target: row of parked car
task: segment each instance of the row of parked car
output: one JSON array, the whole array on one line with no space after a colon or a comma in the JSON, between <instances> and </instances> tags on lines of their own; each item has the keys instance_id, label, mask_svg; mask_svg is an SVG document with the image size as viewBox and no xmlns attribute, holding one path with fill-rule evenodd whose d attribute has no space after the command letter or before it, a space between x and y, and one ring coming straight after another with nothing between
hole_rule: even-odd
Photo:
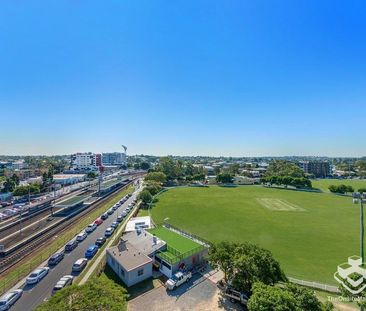
<instances>
[{"instance_id":1,"label":"row of parked car","mask_svg":"<svg viewBox=\"0 0 366 311\"><path fill-rule=\"evenodd\" d=\"M66 244L63 252L57 252L50 257L48 261L48 267L42 267L38 268L31 273L29 275L26 279L26 284L29 285L36 284L42 280L50 271L50 267L54 267L64 258L65 254L72 251L91 233L122 205L132 194L128 194L112 207L107 212L103 214L92 223L87 226L84 230ZM104 236L96 239L95 244L89 246L85 252L85 257L75 261L72 267L72 273L79 273L84 270L89 260L92 259L100 247L105 243L107 238L112 235L114 231L132 209L136 202L136 200L132 203L118 216L116 221L111 224L111 226L106 229ZM23 290L21 289L16 289L8 292L1 297L0 298L0 311L7 310L21 297ZM53 294L65 287L72 284L74 279L74 275L65 275L56 283L52 291Z\"/></svg>"}]
</instances>

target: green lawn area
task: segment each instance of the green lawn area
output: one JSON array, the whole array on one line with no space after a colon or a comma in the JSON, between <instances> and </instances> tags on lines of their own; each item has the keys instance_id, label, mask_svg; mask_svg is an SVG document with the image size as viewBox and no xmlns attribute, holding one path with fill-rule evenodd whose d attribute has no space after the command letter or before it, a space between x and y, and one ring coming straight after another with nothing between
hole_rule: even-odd
<instances>
[{"instance_id":1,"label":"green lawn area","mask_svg":"<svg viewBox=\"0 0 366 311\"><path fill-rule=\"evenodd\" d=\"M185 253L193 250L200 246L201 245L191 240L169 230L163 227L156 227L158 228L151 229L148 231L152 234L154 234L159 238L167 243L167 245L175 249L179 252L181 253Z\"/></svg>"},{"instance_id":2,"label":"green lawn area","mask_svg":"<svg viewBox=\"0 0 366 311\"><path fill-rule=\"evenodd\" d=\"M341 185L339 184L351 185L356 191L361 188L366 188L366 179L320 179L318 180L312 180L312 186L321 190L325 192L329 192L328 187L331 185Z\"/></svg>"},{"instance_id":3,"label":"green lawn area","mask_svg":"<svg viewBox=\"0 0 366 311\"><path fill-rule=\"evenodd\" d=\"M351 198L327 193L316 193L266 188L259 186L245 186L233 188L211 186L207 188L176 188L161 194L158 202L151 210L153 218L156 223L162 223L167 216L171 224L202 237L213 242L224 240L239 241L250 241L272 251L274 255L280 262L287 275L305 280L316 281L332 284L337 284L333 277L338 264L346 262L348 257L359 253L359 206L352 204ZM161 236L169 242L170 237Z\"/></svg>"}]
</instances>

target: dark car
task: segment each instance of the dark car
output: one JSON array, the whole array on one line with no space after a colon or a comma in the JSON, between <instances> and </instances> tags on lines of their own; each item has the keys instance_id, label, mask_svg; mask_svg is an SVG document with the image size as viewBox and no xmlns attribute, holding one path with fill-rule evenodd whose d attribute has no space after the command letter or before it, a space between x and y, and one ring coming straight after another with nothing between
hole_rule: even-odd
<instances>
[{"instance_id":1,"label":"dark car","mask_svg":"<svg viewBox=\"0 0 366 311\"><path fill-rule=\"evenodd\" d=\"M108 217L108 213L104 213L104 214L100 216L102 217L99 217L103 220L106 220Z\"/></svg>"},{"instance_id":2,"label":"dark car","mask_svg":"<svg viewBox=\"0 0 366 311\"><path fill-rule=\"evenodd\" d=\"M72 251L74 249L78 246L78 241L75 239L74 239L70 241L65 245L65 251L68 252Z\"/></svg>"},{"instance_id":3,"label":"dark car","mask_svg":"<svg viewBox=\"0 0 366 311\"><path fill-rule=\"evenodd\" d=\"M52 266L53 265L57 265L64 257L64 253L62 252L58 253L56 253L51 256L48 261L48 265Z\"/></svg>"},{"instance_id":4,"label":"dark car","mask_svg":"<svg viewBox=\"0 0 366 311\"><path fill-rule=\"evenodd\" d=\"M100 237L96 240L95 245L98 245L96 246L100 247L105 243L106 239L105 237Z\"/></svg>"},{"instance_id":5,"label":"dark car","mask_svg":"<svg viewBox=\"0 0 366 311\"><path fill-rule=\"evenodd\" d=\"M117 222L119 223L122 222L122 221L124 217L121 215L120 214L117 218Z\"/></svg>"}]
</instances>

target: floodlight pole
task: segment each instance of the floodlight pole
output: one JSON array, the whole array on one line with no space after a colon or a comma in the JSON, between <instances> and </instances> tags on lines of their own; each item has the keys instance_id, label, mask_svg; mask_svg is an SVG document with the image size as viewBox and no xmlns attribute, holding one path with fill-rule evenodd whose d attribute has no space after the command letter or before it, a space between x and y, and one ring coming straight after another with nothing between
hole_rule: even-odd
<instances>
[{"instance_id":1,"label":"floodlight pole","mask_svg":"<svg viewBox=\"0 0 366 311\"><path fill-rule=\"evenodd\" d=\"M360 256L362 260L362 264L364 264L364 220L363 203L363 199L361 195L360 202Z\"/></svg>"}]
</instances>

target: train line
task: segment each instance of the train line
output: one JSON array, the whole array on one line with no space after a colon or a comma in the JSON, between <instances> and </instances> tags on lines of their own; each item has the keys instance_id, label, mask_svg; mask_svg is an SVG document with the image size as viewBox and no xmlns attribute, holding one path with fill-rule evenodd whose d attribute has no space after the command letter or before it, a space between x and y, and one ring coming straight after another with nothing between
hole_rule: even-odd
<instances>
[{"instance_id":1,"label":"train line","mask_svg":"<svg viewBox=\"0 0 366 311\"><path fill-rule=\"evenodd\" d=\"M119 191L127 187L134 182L135 177L126 184L121 187L116 189L105 197L100 199L89 207L70 217L66 217L63 221L59 222L55 227L40 235L13 252L0 259L0 275L6 272L17 264L22 260L30 255L52 240L58 235L65 232L75 225L76 222L81 219L85 216L92 210L99 207L111 198L115 197Z\"/></svg>"}]
</instances>

